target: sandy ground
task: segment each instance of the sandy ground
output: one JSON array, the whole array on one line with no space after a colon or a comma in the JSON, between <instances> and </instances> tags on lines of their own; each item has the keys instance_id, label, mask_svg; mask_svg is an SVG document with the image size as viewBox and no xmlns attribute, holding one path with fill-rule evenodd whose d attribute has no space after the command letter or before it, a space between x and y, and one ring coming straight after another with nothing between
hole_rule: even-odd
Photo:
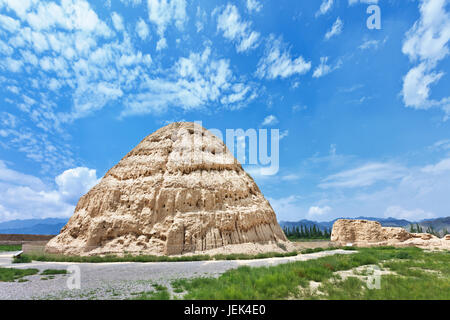
<instances>
[{"instance_id":1,"label":"sandy ground","mask_svg":"<svg viewBox=\"0 0 450 320\"><path fill-rule=\"evenodd\" d=\"M207 276L218 276L226 271L243 265L254 266L267 266L296 261L304 261L336 254L351 254L356 251L334 250L308 254L304 254L292 257L274 258L251 260L207 261L179 262L160 262L138 263L132 262L110 263L77 263L55 262L35 262L23 264L11 264L13 252L0 252L0 267L29 268L35 268L41 271L48 269L66 269L70 266L78 266L80 270L81 284L80 289L69 290L67 283L71 275L56 275L54 279L42 280L43 276L37 275L25 277L28 281L24 282L0 282L0 299L123 299L132 298L133 294L144 291L151 291L154 283L165 285L171 290L170 283L173 279Z\"/></svg>"}]
</instances>

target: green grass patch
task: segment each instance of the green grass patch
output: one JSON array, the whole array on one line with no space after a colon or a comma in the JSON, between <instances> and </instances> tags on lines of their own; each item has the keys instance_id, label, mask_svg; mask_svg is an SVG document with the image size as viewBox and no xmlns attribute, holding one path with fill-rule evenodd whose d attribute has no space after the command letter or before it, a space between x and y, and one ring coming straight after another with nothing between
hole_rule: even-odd
<instances>
[{"instance_id":1,"label":"green grass patch","mask_svg":"<svg viewBox=\"0 0 450 320\"><path fill-rule=\"evenodd\" d=\"M330 238L328 237L309 238L300 238L291 236L287 236L288 240L295 242L311 242L326 241L330 241Z\"/></svg>"},{"instance_id":2,"label":"green grass patch","mask_svg":"<svg viewBox=\"0 0 450 320\"><path fill-rule=\"evenodd\" d=\"M17 256L13 257L13 263L31 263L32 261L32 257L30 255L24 254L19 255L21 256Z\"/></svg>"},{"instance_id":3,"label":"green grass patch","mask_svg":"<svg viewBox=\"0 0 450 320\"><path fill-rule=\"evenodd\" d=\"M153 284L154 291L142 292L137 295L139 296L133 297L133 299L138 300L169 300L170 298L170 294L167 288L167 287L157 284Z\"/></svg>"},{"instance_id":4,"label":"green grass patch","mask_svg":"<svg viewBox=\"0 0 450 320\"><path fill-rule=\"evenodd\" d=\"M47 269L43 271L42 270L41 275L52 275L63 274L67 274L67 270L63 269Z\"/></svg>"},{"instance_id":5,"label":"green grass patch","mask_svg":"<svg viewBox=\"0 0 450 320\"><path fill-rule=\"evenodd\" d=\"M22 250L22 245L0 245L0 252L11 251L18 251Z\"/></svg>"},{"instance_id":6,"label":"green grass patch","mask_svg":"<svg viewBox=\"0 0 450 320\"><path fill-rule=\"evenodd\" d=\"M277 257L285 257L294 256L300 254L296 251L281 253L271 252L273 253L263 253L254 255L246 254L227 254L229 255L220 254L212 256L210 255L174 256L176 257L168 256L140 255L136 256L130 255L126 255L121 257L113 255L99 256L68 256L52 254L23 254L19 257L14 259L13 263L24 263L34 261L61 262L95 263L114 262L172 262L195 261L218 260L244 260L259 259Z\"/></svg>"},{"instance_id":7,"label":"green grass patch","mask_svg":"<svg viewBox=\"0 0 450 320\"><path fill-rule=\"evenodd\" d=\"M172 282L172 287L180 291L186 291L184 299L284 299L294 297L304 299L450 299L450 252L426 252L417 248L404 248L380 247L378 248L360 248L357 253L349 255L335 255L307 261L299 261L275 266L254 268L244 267L227 271L218 278L206 278L180 279ZM353 269L365 265L382 265L399 274L382 276L381 290L369 290L364 282L356 277L350 277L342 281L336 280L335 272ZM323 295L305 294L308 290L310 280L323 284L319 287ZM426 273L423 268L434 271Z\"/></svg>"},{"instance_id":8,"label":"green grass patch","mask_svg":"<svg viewBox=\"0 0 450 320\"><path fill-rule=\"evenodd\" d=\"M40 271L37 269L25 269L5 268L0 268L0 281L5 282L13 282L22 278L26 276L37 274Z\"/></svg>"}]
</instances>

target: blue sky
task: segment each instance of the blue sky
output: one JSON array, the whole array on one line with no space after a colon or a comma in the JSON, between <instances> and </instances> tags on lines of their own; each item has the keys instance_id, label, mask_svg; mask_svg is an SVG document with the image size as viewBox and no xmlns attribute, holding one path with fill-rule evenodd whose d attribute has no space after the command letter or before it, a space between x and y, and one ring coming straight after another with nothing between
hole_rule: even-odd
<instances>
[{"instance_id":1,"label":"blue sky","mask_svg":"<svg viewBox=\"0 0 450 320\"><path fill-rule=\"evenodd\" d=\"M321 221L341 217L372 216L420 219L450 215L450 115L449 76L450 0L397 1L393 0L241 1L129 0L94 1L76 0L48 1L26 0L0 0L0 220L70 216L78 199L132 148L150 133L172 121L200 121L207 128L279 129L283 137L280 142L280 171L272 176L261 175L258 167L247 168L273 206L280 220L312 219ZM381 29L369 29L366 24L368 7L374 3L381 9Z\"/></svg>"}]
</instances>

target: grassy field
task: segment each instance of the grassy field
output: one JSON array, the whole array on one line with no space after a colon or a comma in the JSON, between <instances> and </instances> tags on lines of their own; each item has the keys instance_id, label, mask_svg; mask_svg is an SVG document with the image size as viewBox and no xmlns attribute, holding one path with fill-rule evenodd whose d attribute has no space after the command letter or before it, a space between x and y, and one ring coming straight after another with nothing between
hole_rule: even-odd
<instances>
[{"instance_id":1,"label":"grassy field","mask_svg":"<svg viewBox=\"0 0 450 320\"><path fill-rule=\"evenodd\" d=\"M5 282L13 282L17 280L20 282L23 281L23 277L36 274L40 271L37 269L25 269L5 268L0 268L0 281Z\"/></svg>"},{"instance_id":2,"label":"grassy field","mask_svg":"<svg viewBox=\"0 0 450 320\"><path fill-rule=\"evenodd\" d=\"M319 242L324 241L322 242L330 241L330 238L303 238L291 237L287 237L289 241L298 242Z\"/></svg>"},{"instance_id":3,"label":"grassy field","mask_svg":"<svg viewBox=\"0 0 450 320\"><path fill-rule=\"evenodd\" d=\"M260 267L256 268L244 267L227 271L218 278L179 279L172 282L172 292L179 293L183 299L333 299L437 299L450 300L450 252L429 252L416 248L402 248L383 247L379 248L360 248L357 253L350 255L337 255L325 257L316 260L300 261L268 267ZM366 278L370 275L373 266L377 266L384 273L381 277L380 289L369 289L369 284ZM143 293L136 298L142 299L148 297L154 299L158 292ZM158 296L165 299L171 297L166 294ZM344 276L345 271L351 275Z\"/></svg>"},{"instance_id":4,"label":"grassy field","mask_svg":"<svg viewBox=\"0 0 450 320\"><path fill-rule=\"evenodd\" d=\"M28 263L32 261L64 262L87 262L92 263L115 262L171 262L194 261L217 260L244 260L259 259L277 257L281 257L294 256L300 254L296 251L291 252L283 253L263 253L254 255L246 254L234 254L203 255L181 256L172 257L166 256L138 255L139 256L127 255L121 257L113 255L99 256L69 256L50 254L22 254L20 257L14 258L13 263ZM300 253L309 253L325 250L321 248L316 249L306 249Z\"/></svg>"},{"instance_id":5,"label":"grassy field","mask_svg":"<svg viewBox=\"0 0 450 320\"><path fill-rule=\"evenodd\" d=\"M22 250L22 245L0 245L0 252L9 251L18 251Z\"/></svg>"}]
</instances>

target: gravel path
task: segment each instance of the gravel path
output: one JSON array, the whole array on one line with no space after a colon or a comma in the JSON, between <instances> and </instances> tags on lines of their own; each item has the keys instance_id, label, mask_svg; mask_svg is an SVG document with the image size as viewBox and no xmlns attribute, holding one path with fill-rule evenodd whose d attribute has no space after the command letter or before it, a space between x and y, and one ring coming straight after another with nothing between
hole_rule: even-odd
<instances>
[{"instance_id":1,"label":"gravel path","mask_svg":"<svg viewBox=\"0 0 450 320\"><path fill-rule=\"evenodd\" d=\"M42 280L44 276L36 275L25 277L26 282L0 282L0 299L123 299L132 298L134 294L144 291L152 291L155 283L167 286L171 292L170 282L175 279L208 276L216 277L230 269L245 265L252 266L267 266L296 261L304 261L336 254L351 254L356 251L336 250L307 254L302 254L294 257L274 258L251 260L203 261L181 262L151 262L143 263L131 262L109 263L77 263L55 262L36 262L21 264L11 264L13 252L0 252L0 267L27 268L37 268L40 272L46 269L66 269L70 266L79 266L81 278L81 288L69 290L67 284L70 275L55 275L54 279Z\"/></svg>"}]
</instances>

